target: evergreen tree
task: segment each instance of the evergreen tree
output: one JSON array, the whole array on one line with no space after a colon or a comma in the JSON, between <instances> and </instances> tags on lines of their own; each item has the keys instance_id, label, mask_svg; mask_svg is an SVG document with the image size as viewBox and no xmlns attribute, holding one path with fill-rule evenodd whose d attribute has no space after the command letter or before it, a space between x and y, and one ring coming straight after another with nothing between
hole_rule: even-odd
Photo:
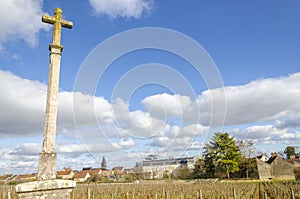
<instances>
[{"instance_id":1,"label":"evergreen tree","mask_svg":"<svg viewBox=\"0 0 300 199\"><path fill-rule=\"evenodd\" d=\"M205 177L206 172L205 169L205 164L203 159L199 159L195 162L194 167L192 174L192 176L195 180L196 179L200 178Z\"/></svg>"},{"instance_id":2,"label":"evergreen tree","mask_svg":"<svg viewBox=\"0 0 300 199\"><path fill-rule=\"evenodd\" d=\"M239 170L239 163L241 158L241 154L239 148L236 144L234 137L230 137L228 133L225 133L217 132L209 143L205 145L204 149L205 149L204 153L206 161L206 167L211 167L211 169L213 169L212 165L216 166L226 172L228 178L230 178L230 173L235 172Z\"/></svg>"},{"instance_id":3,"label":"evergreen tree","mask_svg":"<svg viewBox=\"0 0 300 199\"><path fill-rule=\"evenodd\" d=\"M206 177L210 177L208 178L214 177L216 171L216 167L214 163L214 157L207 153L206 155L204 151L205 156L203 157L205 157L204 162L204 166L206 173Z\"/></svg>"},{"instance_id":4,"label":"evergreen tree","mask_svg":"<svg viewBox=\"0 0 300 199\"><path fill-rule=\"evenodd\" d=\"M104 155L101 163L101 169L105 169L106 171L107 167L107 165Z\"/></svg>"}]
</instances>

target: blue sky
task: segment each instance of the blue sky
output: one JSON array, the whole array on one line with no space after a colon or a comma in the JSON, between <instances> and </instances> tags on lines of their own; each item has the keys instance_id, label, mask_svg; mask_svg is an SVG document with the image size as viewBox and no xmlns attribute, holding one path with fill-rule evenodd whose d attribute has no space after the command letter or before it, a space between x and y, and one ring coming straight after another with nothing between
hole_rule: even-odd
<instances>
[{"instance_id":1,"label":"blue sky","mask_svg":"<svg viewBox=\"0 0 300 199\"><path fill-rule=\"evenodd\" d=\"M130 167L150 154L158 154L161 158L191 155L198 155L203 145L210 137L215 130L226 131L238 139L253 139L258 152L283 151L287 145L299 146L300 105L299 101L300 93L299 53L300 49L300 17L298 0L286 2L274 0L258 1L187 1L116 0L62 1L35 0L19 1L0 1L0 60L1 91L0 104L0 119L0 174L15 172L20 173L36 172L38 155L41 149L43 130L49 58L48 46L52 36L52 26L41 22L42 14L52 15L55 8L60 6L63 10L63 18L72 21L74 25L72 29L63 29L61 42L64 47L61 63L57 137L58 169L67 166L77 169L86 166L97 167L105 155L109 167L122 165ZM119 55L108 66L100 65L113 54ZM194 66L190 59L194 53L196 62L201 64ZM142 42L153 42L152 49ZM124 54L117 53L128 47L129 51ZM130 40L117 40L126 35ZM96 71L106 68L102 75ZM210 75L205 75L206 70L211 71ZM135 50L129 46L138 46ZM94 89L87 92L83 89ZM90 66L91 70L84 74ZM165 45L164 49L159 47Z\"/></svg>"}]
</instances>

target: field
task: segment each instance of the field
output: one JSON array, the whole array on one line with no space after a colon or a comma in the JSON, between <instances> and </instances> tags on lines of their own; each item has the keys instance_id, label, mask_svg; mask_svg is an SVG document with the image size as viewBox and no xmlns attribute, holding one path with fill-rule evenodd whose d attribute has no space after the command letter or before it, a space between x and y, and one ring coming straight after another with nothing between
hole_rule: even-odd
<instances>
[{"instance_id":1,"label":"field","mask_svg":"<svg viewBox=\"0 0 300 199\"><path fill-rule=\"evenodd\" d=\"M207 182L203 181L199 182L191 181L187 182L183 181L144 181L138 184L137 183L87 184L78 184L74 190L71 198L82 199L162 199L215 199L248 199L252 198L257 199L261 198L283 199L283 198L292 199L300 199L300 181L256 182ZM0 199L17 198L17 197L14 191L14 186L0 186Z\"/></svg>"}]
</instances>

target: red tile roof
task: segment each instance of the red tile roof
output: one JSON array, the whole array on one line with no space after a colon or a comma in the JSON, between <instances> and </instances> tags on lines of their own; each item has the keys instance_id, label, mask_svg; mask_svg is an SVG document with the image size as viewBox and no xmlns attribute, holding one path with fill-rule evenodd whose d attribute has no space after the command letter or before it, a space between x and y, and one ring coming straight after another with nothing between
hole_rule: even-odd
<instances>
[{"instance_id":1,"label":"red tile roof","mask_svg":"<svg viewBox=\"0 0 300 199\"><path fill-rule=\"evenodd\" d=\"M74 179L77 178L85 178L89 173L85 171L79 171L81 172L76 172L74 175Z\"/></svg>"}]
</instances>

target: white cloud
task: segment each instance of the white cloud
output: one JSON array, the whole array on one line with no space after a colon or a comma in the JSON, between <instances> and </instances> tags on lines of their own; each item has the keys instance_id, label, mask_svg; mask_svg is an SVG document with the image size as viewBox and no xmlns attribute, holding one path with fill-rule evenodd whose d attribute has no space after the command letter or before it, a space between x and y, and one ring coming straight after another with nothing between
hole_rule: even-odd
<instances>
[{"instance_id":1,"label":"white cloud","mask_svg":"<svg viewBox=\"0 0 300 199\"><path fill-rule=\"evenodd\" d=\"M0 87L0 91L3 95L0 95L0 106L1 110L0 115L0 134L10 136L18 134L19 135L25 134L30 135L35 134L42 130L44 118L45 97L46 93L46 86L36 81L27 80L16 76L8 72L0 71L0 76L1 82Z\"/></svg>"},{"instance_id":2,"label":"white cloud","mask_svg":"<svg viewBox=\"0 0 300 199\"><path fill-rule=\"evenodd\" d=\"M0 50L1 52L1 45L3 47L3 43L10 41L14 41L20 39L26 41L29 45L34 46L37 44L37 35L40 30L43 29L47 30L49 28L45 24L41 22L41 17L43 13L42 10L42 0L0 0Z\"/></svg>"},{"instance_id":3,"label":"white cloud","mask_svg":"<svg viewBox=\"0 0 300 199\"><path fill-rule=\"evenodd\" d=\"M226 125L235 125L248 123L261 122L268 121L281 118L282 117L287 116L292 112L299 112L300 108L300 73L296 73L291 75L283 77L277 78L273 78L257 80L250 83L242 86L228 87L225 88L226 96Z\"/></svg>"},{"instance_id":4,"label":"white cloud","mask_svg":"<svg viewBox=\"0 0 300 199\"><path fill-rule=\"evenodd\" d=\"M127 135L134 136L132 137L146 138L150 138L150 137L159 135L163 130L165 126L165 121L157 119L151 117L149 113L145 112L139 110L131 112L129 110L129 104L125 103L122 99L116 99L116 101L112 104L115 122L120 131Z\"/></svg>"},{"instance_id":5,"label":"white cloud","mask_svg":"<svg viewBox=\"0 0 300 199\"><path fill-rule=\"evenodd\" d=\"M156 139L149 145L153 147L152 149L151 147L152 151L150 154L158 154L160 158L165 157L165 158L172 157L178 157L183 155L189 152L190 151L198 151L204 148L204 144L203 142L195 141L191 138L187 137L183 138L180 138L170 139L166 137L160 137ZM199 154L199 153L200 152L196 153Z\"/></svg>"},{"instance_id":6,"label":"white cloud","mask_svg":"<svg viewBox=\"0 0 300 199\"><path fill-rule=\"evenodd\" d=\"M0 175L3 174L11 174L11 173L15 174L30 173L34 172L37 168L38 160L38 154L40 150L40 145L35 143L26 143L15 146L14 148L0 148L0 162L1 168ZM34 170L32 169L35 168Z\"/></svg>"},{"instance_id":7,"label":"white cloud","mask_svg":"<svg viewBox=\"0 0 300 199\"><path fill-rule=\"evenodd\" d=\"M218 118L214 120L214 125L219 124L217 125L223 124L223 120L218 121L222 112L223 108L219 108L220 104L225 104L221 101L225 98L219 97L221 93L220 90L216 89L214 90L210 90L204 91L201 95L197 96L197 99L193 100L188 96L184 96L177 94L172 95L164 93L148 97L142 100L142 105L143 103L145 109L154 117L162 119L176 119L182 123L192 123L196 124L199 123L206 126L210 125L212 114L216 118ZM214 96L214 103L212 103L212 96ZM211 111L213 107L213 112Z\"/></svg>"},{"instance_id":8,"label":"white cloud","mask_svg":"<svg viewBox=\"0 0 300 199\"><path fill-rule=\"evenodd\" d=\"M89 0L90 5L91 5L97 14L102 14L107 15L112 18L121 17L129 18L132 17L137 19L141 18L141 17L144 12L149 12L152 7L153 1L151 0Z\"/></svg>"},{"instance_id":9,"label":"white cloud","mask_svg":"<svg viewBox=\"0 0 300 199\"><path fill-rule=\"evenodd\" d=\"M221 90L216 89L202 92L194 101L189 96L163 94L146 97L142 102L144 109L129 112L129 104L118 98L112 105L102 97L84 95L83 93L60 92L58 104L58 139L57 152L61 154L64 162L69 157L95 164L100 161L104 153L111 154L111 162L117 164L121 154L125 156L132 152L145 155L147 150L152 150L157 154L168 156L173 155L179 155L189 150L201 150L203 138L209 130L210 115L220 114L216 108L211 114L211 97L213 92L216 97ZM299 130L300 92L300 72L285 77L256 80L248 84L234 87L225 87L227 110L226 125L236 125L229 132L238 139L252 139L257 143L270 146L277 143L290 143L294 146L300 138ZM17 136L42 136L45 110L46 85L36 81L28 80L0 70L0 92L4 94L0 96L0 137L13 139ZM8 150L0 149L0 164L8 168L12 165L16 168L33 164L33 161L37 161L37 154L41 149L41 144L25 143ZM75 128L74 122L80 131L80 136L71 137ZM74 144L81 138L85 144ZM197 117L201 119L199 124L194 121ZM78 163L70 161L70 166ZM135 159L126 160L126 164ZM96 160L92 160L93 156L97 156ZM218 103L218 97L213 102ZM18 164L19 161L27 162Z\"/></svg>"},{"instance_id":10,"label":"white cloud","mask_svg":"<svg viewBox=\"0 0 300 199\"><path fill-rule=\"evenodd\" d=\"M101 144L103 143L95 144L85 143L82 143L78 144L71 144L57 145L57 152L60 153L74 153L78 155L78 154L89 153L100 153L111 152L116 151L116 148L112 145L108 143L109 144Z\"/></svg>"},{"instance_id":11,"label":"white cloud","mask_svg":"<svg viewBox=\"0 0 300 199\"><path fill-rule=\"evenodd\" d=\"M296 132L292 133L285 133L279 136L279 138L285 141L294 141L298 143L298 142L300 139L300 132Z\"/></svg>"},{"instance_id":12,"label":"white cloud","mask_svg":"<svg viewBox=\"0 0 300 199\"><path fill-rule=\"evenodd\" d=\"M274 136L278 136L282 135L287 131L285 130L276 128L275 126L271 125L263 125L259 126L253 126L243 129L235 128L237 129L232 129L228 132L233 135L238 139L254 139L261 140L259 139L273 138L274 140Z\"/></svg>"},{"instance_id":13,"label":"white cloud","mask_svg":"<svg viewBox=\"0 0 300 199\"><path fill-rule=\"evenodd\" d=\"M144 112L139 110L132 112L129 113L130 120L137 126L142 128L146 128L150 126L152 122L152 119L149 113Z\"/></svg>"},{"instance_id":14,"label":"white cloud","mask_svg":"<svg viewBox=\"0 0 300 199\"><path fill-rule=\"evenodd\" d=\"M300 127L300 116L299 112L291 111L286 111L284 115L283 113L283 117L277 120L276 125L279 128L296 128Z\"/></svg>"},{"instance_id":15,"label":"white cloud","mask_svg":"<svg viewBox=\"0 0 300 199\"><path fill-rule=\"evenodd\" d=\"M171 137L201 136L203 132L207 131L211 113L210 109L210 92L219 92L216 90L206 91L199 95L197 99L193 101L187 96L163 94L150 96L141 101L146 109L129 112L129 104L125 103L122 99L117 99L112 105L102 97L88 96L81 93L63 92L59 92L58 111L58 129L63 132L67 132L74 129L74 121L77 127L85 126L90 130L94 131L100 127L104 134L109 136L122 136L122 135L146 138L164 136ZM232 125L249 124L258 122L273 121L277 129L294 128L299 127L300 93L300 73L296 73L286 77L265 79L254 81L246 85L225 88L227 109L226 125ZM0 78L2 81L0 85L0 92L5 94L0 96L0 134L8 136L15 135L35 135L40 134L43 130L45 108L46 86L40 82L23 79L8 72L0 71ZM193 118L201 117L200 124L194 123ZM170 117L176 121L175 125L168 125ZM219 114L216 109L213 114ZM199 106L199 111L194 107ZM159 110L153 107L161 107ZM181 122L180 126L176 122ZM183 112L185 116L181 116Z\"/></svg>"},{"instance_id":16,"label":"white cloud","mask_svg":"<svg viewBox=\"0 0 300 199\"><path fill-rule=\"evenodd\" d=\"M10 151L10 155L19 155L34 156L38 155L41 150L41 144L33 143L25 143L23 144L17 145L11 153Z\"/></svg>"},{"instance_id":17,"label":"white cloud","mask_svg":"<svg viewBox=\"0 0 300 199\"><path fill-rule=\"evenodd\" d=\"M189 145L188 149L193 150L199 150L204 149L202 148L206 145L202 142L192 142L190 146Z\"/></svg>"},{"instance_id":18,"label":"white cloud","mask_svg":"<svg viewBox=\"0 0 300 199\"><path fill-rule=\"evenodd\" d=\"M245 128L238 128L230 129L228 132L232 135L237 139L240 140L249 139L253 140L256 145L279 145L284 143L284 145L290 144L291 145L295 145L295 146L299 144L300 135L300 131L294 130L290 131L289 129L285 128L279 128L275 126L277 125L259 125L261 126L256 125L258 126L252 126Z\"/></svg>"},{"instance_id":19,"label":"white cloud","mask_svg":"<svg viewBox=\"0 0 300 199\"><path fill-rule=\"evenodd\" d=\"M165 136L161 137L159 137L154 140L150 145L156 147L164 147L168 145L169 143L170 145L170 138L169 138Z\"/></svg>"},{"instance_id":20,"label":"white cloud","mask_svg":"<svg viewBox=\"0 0 300 199\"><path fill-rule=\"evenodd\" d=\"M179 132L177 137L191 137L200 136L207 132L210 129L207 127L205 127L198 124L191 124L193 125L186 126L181 128Z\"/></svg>"},{"instance_id":21,"label":"white cloud","mask_svg":"<svg viewBox=\"0 0 300 199\"><path fill-rule=\"evenodd\" d=\"M192 102L190 98L191 97L179 95L176 95L178 94L172 95L164 93L147 97L141 101L145 109L153 115L160 118L182 118L184 113L185 112L189 110L186 110L192 106Z\"/></svg>"},{"instance_id":22,"label":"white cloud","mask_svg":"<svg viewBox=\"0 0 300 199\"><path fill-rule=\"evenodd\" d=\"M59 116L63 121L66 118L73 120L73 116L75 117L75 121L78 125L85 124L96 124L97 122L102 123L111 123L113 120L113 116L111 110L111 105L102 97L97 97L93 96L85 95L79 92L74 93L70 92L62 92L59 94L58 111Z\"/></svg>"},{"instance_id":23,"label":"white cloud","mask_svg":"<svg viewBox=\"0 0 300 199\"><path fill-rule=\"evenodd\" d=\"M3 93L0 97L0 106L1 110L0 115L0 134L4 136L13 136L17 135L30 136L40 134L43 132L45 109L47 86L37 81L28 80L14 75L9 72L0 71L0 77L1 81L0 88L0 92ZM91 97L80 93L64 92L60 92L58 98L58 130L62 132L74 129L74 122L76 123L77 127L88 125L97 125L97 121L101 124L106 124L113 121L113 117L110 104L103 97ZM76 100L76 106L73 107L73 100ZM76 120L74 121L74 116Z\"/></svg>"},{"instance_id":24,"label":"white cloud","mask_svg":"<svg viewBox=\"0 0 300 199\"><path fill-rule=\"evenodd\" d=\"M300 73L295 73L288 76L276 78L272 78L256 80L245 85L235 86L203 91L193 102L186 96L163 94L147 97L142 102L146 109L150 112L152 116L159 118L170 118L174 117L188 123L195 123L199 120L200 124L206 126L210 124L212 118L217 118L218 124L222 124L222 108L220 107L223 103L222 93L225 92L226 98L225 97L226 110L225 125L237 125L260 122L270 121L287 117L290 121L280 125L286 125L290 124L294 126L299 124L297 121L298 116L297 112L300 112Z\"/></svg>"},{"instance_id":25,"label":"white cloud","mask_svg":"<svg viewBox=\"0 0 300 199\"><path fill-rule=\"evenodd\" d=\"M118 149L125 148L133 147L135 144L135 142L130 138L121 138L118 143L112 143L112 147L113 146Z\"/></svg>"},{"instance_id":26,"label":"white cloud","mask_svg":"<svg viewBox=\"0 0 300 199\"><path fill-rule=\"evenodd\" d=\"M198 136L202 136L207 132L208 128L200 125L190 125L188 126L183 127L173 126L169 126L164 132L164 133L159 136L154 138L152 142L149 145L153 147L158 147L162 148L160 150L165 149L162 151L169 151L169 152L173 151L188 150L186 149L193 150L197 150L202 147L200 147L199 143L201 142L194 142L194 138Z\"/></svg>"}]
</instances>

